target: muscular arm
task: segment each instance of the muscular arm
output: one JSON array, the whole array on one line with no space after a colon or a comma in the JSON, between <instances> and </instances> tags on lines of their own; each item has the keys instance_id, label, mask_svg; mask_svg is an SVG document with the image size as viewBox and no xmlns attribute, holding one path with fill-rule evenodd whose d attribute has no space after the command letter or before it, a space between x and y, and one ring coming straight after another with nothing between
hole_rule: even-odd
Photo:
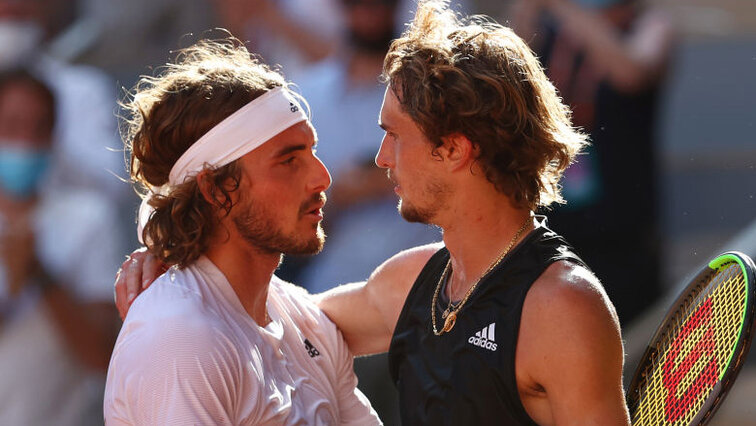
<instances>
[{"instance_id":1,"label":"muscular arm","mask_svg":"<svg viewBox=\"0 0 756 426\"><path fill-rule=\"evenodd\" d=\"M388 350L393 331L409 291L426 262L442 245L432 244L403 251L386 261L373 272L367 282L347 284L318 295L318 305L340 329L354 355L364 355L384 352Z\"/></svg>"},{"instance_id":2,"label":"muscular arm","mask_svg":"<svg viewBox=\"0 0 756 426\"><path fill-rule=\"evenodd\" d=\"M619 325L615 311L597 279L585 269L565 262L558 262L549 267L533 286L527 296L523 310L520 336L517 351L518 384L526 408L533 418L541 424L568 425L629 425L629 420L622 385L623 351ZM528 396L534 394L545 394L545 403L534 402L537 398Z\"/></svg>"}]
</instances>

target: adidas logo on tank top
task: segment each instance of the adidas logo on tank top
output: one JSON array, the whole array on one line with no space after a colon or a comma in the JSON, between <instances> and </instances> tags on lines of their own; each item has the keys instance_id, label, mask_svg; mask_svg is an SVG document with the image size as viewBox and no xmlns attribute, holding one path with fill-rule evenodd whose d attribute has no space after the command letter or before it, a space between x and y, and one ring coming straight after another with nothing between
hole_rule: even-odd
<instances>
[{"instance_id":1,"label":"adidas logo on tank top","mask_svg":"<svg viewBox=\"0 0 756 426\"><path fill-rule=\"evenodd\" d=\"M497 351L497 346L495 342L495 323L491 323L490 325L485 327L480 331L476 332L474 336L472 336L468 339L468 343L493 351Z\"/></svg>"}]
</instances>

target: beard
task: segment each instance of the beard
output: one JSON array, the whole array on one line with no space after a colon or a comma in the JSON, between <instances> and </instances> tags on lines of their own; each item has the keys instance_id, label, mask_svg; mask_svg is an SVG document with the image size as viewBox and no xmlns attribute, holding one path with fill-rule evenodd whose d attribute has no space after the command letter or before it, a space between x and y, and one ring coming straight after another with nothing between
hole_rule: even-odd
<instances>
[{"instance_id":1,"label":"beard","mask_svg":"<svg viewBox=\"0 0 756 426\"><path fill-rule=\"evenodd\" d=\"M431 220L435 213L429 209L421 208L404 201L401 198L398 202L397 209L402 218L411 223L417 223L430 224Z\"/></svg>"},{"instance_id":2,"label":"beard","mask_svg":"<svg viewBox=\"0 0 756 426\"><path fill-rule=\"evenodd\" d=\"M448 198L450 192L447 186L437 182L427 183L424 193L425 197L431 201L425 206L421 206L414 204L407 200L400 198L397 208L401 216L408 222L415 223L432 224L433 220L437 213L446 207Z\"/></svg>"},{"instance_id":3,"label":"beard","mask_svg":"<svg viewBox=\"0 0 756 426\"><path fill-rule=\"evenodd\" d=\"M286 233L274 219L279 216L274 212L268 211L264 205L257 206L253 205L237 206L245 208L233 217L233 222L237 231L248 243L264 252L273 254L280 253L295 255L313 255L318 253L322 250L325 239L325 234L320 223L313 225L313 234L308 233L305 235L294 232ZM298 214L300 218L309 211L313 209L313 205L324 201L325 197L323 194L317 194L301 205Z\"/></svg>"}]
</instances>

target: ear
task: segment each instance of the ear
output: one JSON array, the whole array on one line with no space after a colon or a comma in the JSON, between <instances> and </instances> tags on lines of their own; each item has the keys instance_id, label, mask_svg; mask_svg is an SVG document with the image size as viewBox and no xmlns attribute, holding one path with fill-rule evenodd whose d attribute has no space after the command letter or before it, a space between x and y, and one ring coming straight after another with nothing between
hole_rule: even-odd
<instances>
[{"instance_id":1,"label":"ear","mask_svg":"<svg viewBox=\"0 0 756 426\"><path fill-rule=\"evenodd\" d=\"M213 190L213 185L214 185L211 181L208 170L203 170L196 175L196 179L199 190L203 197L206 202L212 205L217 206L219 201L214 197Z\"/></svg>"},{"instance_id":2,"label":"ear","mask_svg":"<svg viewBox=\"0 0 756 426\"><path fill-rule=\"evenodd\" d=\"M440 154L444 161L448 163L454 170L462 168L469 168L470 163L474 162L477 156L478 149L465 135L457 133L440 138L443 143L436 151Z\"/></svg>"}]
</instances>

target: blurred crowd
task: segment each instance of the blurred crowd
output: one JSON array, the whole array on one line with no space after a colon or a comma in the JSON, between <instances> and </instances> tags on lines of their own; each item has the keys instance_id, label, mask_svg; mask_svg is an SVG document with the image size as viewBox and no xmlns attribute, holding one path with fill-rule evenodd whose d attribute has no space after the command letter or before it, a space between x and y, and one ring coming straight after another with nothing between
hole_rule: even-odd
<instances>
[{"instance_id":1,"label":"blurred crowd","mask_svg":"<svg viewBox=\"0 0 756 426\"><path fill-rule=\"evenodd\" d=\"M318 154L334 176L325 215L328 240L323 253L313 258L287 258L278 274L316 293L346 282L363 280L385 259L403 249L441 239L437 228L404 222L396 212L396 198L384 174L372 164L383 133L376 123L385 87L379 79L384 54L415 8L409 0L0 0L0 371L0 424L100 424L103 377L120 324L113 306L112 281L124 254L137 247L134 220L138 199L126 181L124 155L118 134L117 102L141 74L151 74L175 51L201 37L224 36L213 28L225 28L293 80L308 101L319 139ZM592 147L569 171L563 183L568 204L549 212L551 226L570 240L606 286L623 322L631 321L660 290L658 261L659 241L654 129L656 107L673 43L671 23L664 14L633 0L523 0L504 2L497 19L508 20L540 55L551 79L574 111L574 122L591 134ZM396 416L384 358L372 358L357 363L363 389L389 425ZM475 13L476 1L462 1L461 10Z\"/></svg>"}]
</instances>

